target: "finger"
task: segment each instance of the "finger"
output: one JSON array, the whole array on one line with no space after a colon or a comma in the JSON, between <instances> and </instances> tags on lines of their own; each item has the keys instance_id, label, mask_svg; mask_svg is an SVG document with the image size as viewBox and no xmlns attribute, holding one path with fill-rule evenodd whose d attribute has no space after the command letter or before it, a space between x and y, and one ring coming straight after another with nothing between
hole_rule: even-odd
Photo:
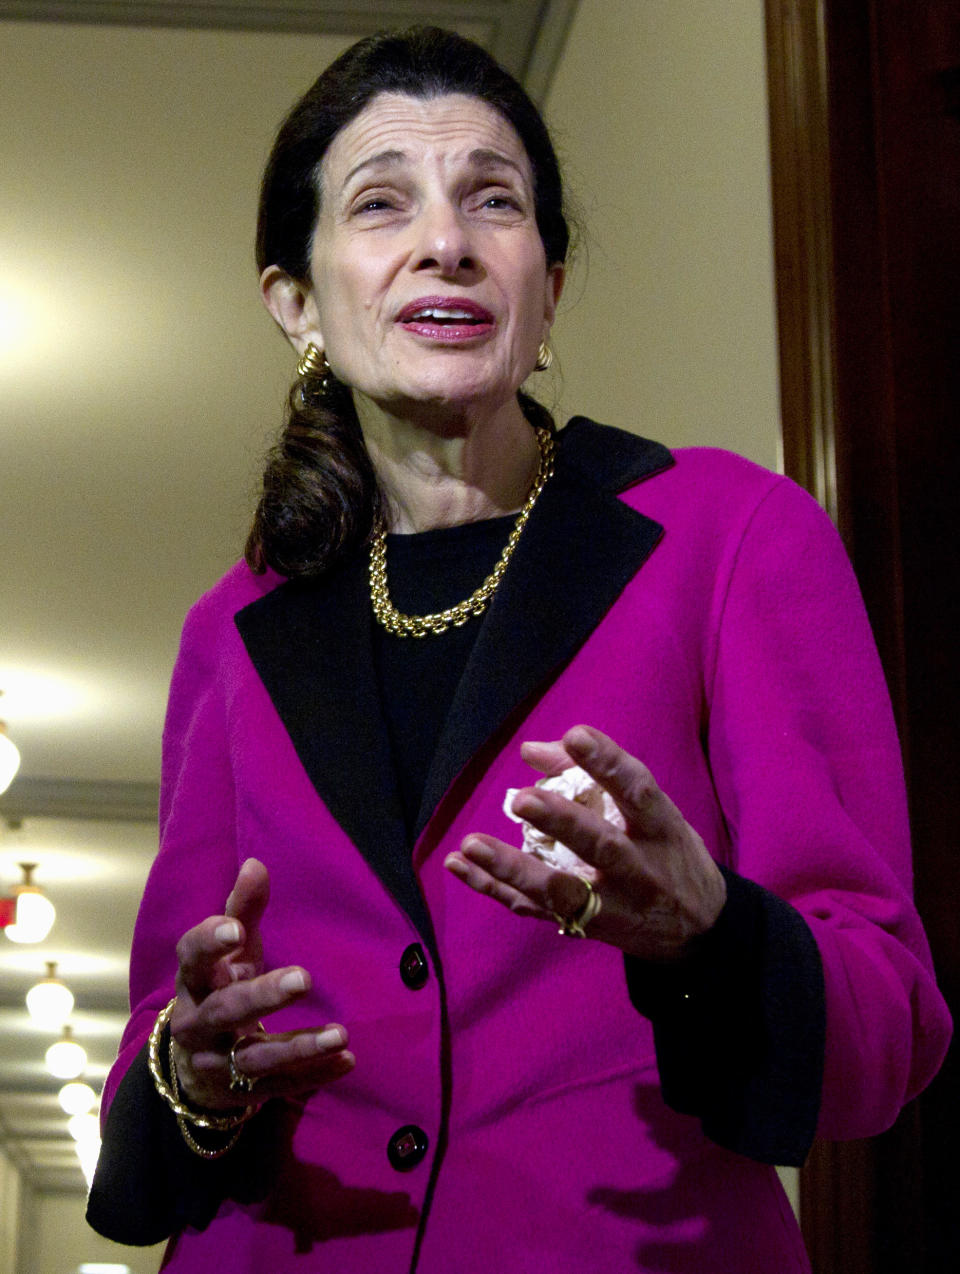
<instances>
[{"instance_id":1,"label":"finger","mask_svg":"<svg viewBox=\"0 0 960 1274\"><path fill-rule=\"evenodd\" d=\"M311 979L306 971L298 966L270 971L252 979L235 982L208 995L199 1003L178 1000L171 1017L171 1033L179 1045L191 1052L220 1048L225 1037L257 1031L260 1019L303 998L311 988Z\"/></svg>"},{"instance_id":2,"label":"finger","mask_svg":"<svg viewBox=\"0 0 960 1274\"><path fill-rule=\"evenodd\" d=\"M638 849L621 829L590 809L559 794L537 788L526 788L519 791L513 802L514 812L548 837L561 843L603 874L614 876L635 865Z\"/></svg>"},{"instance_id":3,"label":"finger","mask_svg":"<svg viewBox=\"0 0 960 1274\"><path fill-rule=\"evenodd\" d=\"M455 852L448 855L444 862L445 868L475 891L493 899L518 915L529 915L542 917L542 910L522 891L490 871L479 862L461 852Z\"/></svg>"},{"instance_id":4,"label":"finger","mask_svg":"<svg viewBox=\"0 0 960 1274\"><path fill-rule=\"evenodd\" d=\"M238 919L248 931L258 928L269 899L269 874L264 864L255 858L249 858L242 864L233 888L226 902L225 915Z\"/></svg>"},{"instance_id":5,"label":"finger","mask_svg":"<svg viewBox=\"0 0 960 1274\"><path fill-rule=\"evenodd\" d=\"M338 1024L329 1024L321 1029L301 1030L277 1034L251 1033L238 1041L234 1050L235 1064L241 1072L255 1078L296 1069L341 1052L346 1048L348 1037L345 1028ZM197 1072L208 1072L229 1068L228 1054L223 1050L211 1050L192 1053L191 1062Z\"/></svg>"},{"instance_id":6,"label":"finger","mask_svg":"<svg viewBox=\"0 0 960 1274\"><path fill-rule=\"evenodd\" d=\"M530 767L547 776L556 775L575 764L564 747L561 741L544 742L536 741L527 741L521 744L521 756Z\"/></svg>"},{"instance_id":7,"label":"finger","mask_svg":"<svg viewBox=\"0 0 960 1274\"><path fill-rule=\"evenodd\" d=\"M185 991L198 1004L213 990L230 984L235 979L228 965L228 958L240 948L244 933L238 921L227 915L209 917L182 936L176 948L178 962L177 991Z\"/></svg>"},{"instance_id":8,"label":"finger","mask_svg":"<svg viewBox=\"0 0 960 1274\"><path fill-rule=\"evenodd\" d=\"M461 877L475 889L492 897L516 913L546 919L575 914L583 905L589 892L583 881L573 874L555 869L536 858L492 837L473 835L464 840L459 857L473 870L469 880L465 872Z\"/></svg>"},{"instance_id":9,"label":"finger","mask_svg":"<svg viewBox=\"0 0 960 1274\"><path fill-rule=\"evenodd\" d=\"M234 1054L236 1068L256 1083L248 1096L230 1088L231 1075L228 1050L189 1054L178 1050L176 1064L181 1086L190 1100L211 1109L227 1109L250 1100L261 1102L277 1096L288 1096L309 1091L352 1070L355 1064L355 1055L346 1047L347 1033L341 1025L331 1024L321 1030L303 1031L274 1036L252 1036L237 1047Z\"/></svg>"},{"instance_id":10,"label":"finger","mask_svg":"<svg viewBox=\"0 0 960 1274\"><path fill-rule=\"evenodd\" d=\"M565 734L563 743L572 758L613 797L630 829L640 832L645 837L655 838L667 831L681 816L669 798L660 790L647 767L599 730L583 725L574 727Z\"/></svg>"}]
</instances>

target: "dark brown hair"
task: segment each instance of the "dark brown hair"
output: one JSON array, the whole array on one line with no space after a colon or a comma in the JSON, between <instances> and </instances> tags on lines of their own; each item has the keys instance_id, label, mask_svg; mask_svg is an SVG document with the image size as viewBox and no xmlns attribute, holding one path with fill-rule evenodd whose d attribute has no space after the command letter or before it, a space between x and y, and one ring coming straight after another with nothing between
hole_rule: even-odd
<instances>
[{"instance_id":1,"label":"dark brown hair","mask_svg":"<svg viewBox=\"0 0 960 1274\"><path fill-rule=\"evenodd\" d=\"M532 164L536 222L549 264L564 263L569 243L561 177L553 146L538 110L518 82L477 44L437 27L422 27L360 40L333 62L295 106L281 127L267 163L261 187L256 243L257 268L277 265L295 279L308 284L312 238L319 211L321 162L334 137L380 93L396 92L423 99L456 92L478 98L497 110L515 129ZM246 547L246 560L257 573L269 566L287 576L319 574L353 546L365 542L382 511L382 496L363 440L349 388L329 376L300 378L291 389L284 433L268 455L261 495ZM526 395L519 393L521 407L532 422L553 425L546 410Z\"/></svg>"}]
</instances>

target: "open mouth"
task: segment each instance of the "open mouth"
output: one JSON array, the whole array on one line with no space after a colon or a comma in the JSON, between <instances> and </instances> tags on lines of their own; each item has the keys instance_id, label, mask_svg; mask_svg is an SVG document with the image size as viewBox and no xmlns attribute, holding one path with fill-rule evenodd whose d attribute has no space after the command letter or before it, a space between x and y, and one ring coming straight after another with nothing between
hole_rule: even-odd
<instances>
[{"instance_id":1,"label":"open mouth","mask_svg":"<svg viewBox=\"0 0 960 1274\"><path fill-rule=\"evenodd\" d=\"M427 307L417 311L404 321L421 322L435 322L441 324L462 324L477 325L486 321L464 310L458 309L443 309Z\"/></svg>"},{"instance_id":2,"label":"open mouth","mask_svg":"<svg viewBox=\"0 0 960 1274\"><path fill-rule=\"evenodd\" d=\"M397 316L397 321L407 329L420 335L447 340L455 339L460 340L487 333L493 329L495 321L493 314L484 307L466 298L436 297L422 297L404 307Z\"/></svg>"}]
</instances>

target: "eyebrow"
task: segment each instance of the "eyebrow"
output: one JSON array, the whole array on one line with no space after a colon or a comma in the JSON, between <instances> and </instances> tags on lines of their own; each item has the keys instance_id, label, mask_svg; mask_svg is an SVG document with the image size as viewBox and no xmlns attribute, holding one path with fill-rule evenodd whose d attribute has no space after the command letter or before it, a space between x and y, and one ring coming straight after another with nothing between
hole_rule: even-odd
<instances>
[{"instance_id":1,"label":"eyebrow","mask_svg":"<svg viewBox=\"0 0 960 1274\"><path fill-rule=\"evenodd\" d=\"M470 162L481 167L506 167L512 169L520 176L525 179L527 175L521 165L503 153L487 148L476 148L469 155Z\"/></svg>"},{"instance_id":2,"label":"eyebrow","mask_svg":"<svg viewBox=\"0 0 960 1274\"><path fill-rule=\"evenodd\" d=\"M356 165L348 172L343 181L342 186L345 187L352 179L358 173L369 167L386 167L402 162L406 157L405 153L399 150L393 149L381 152L362 161Z\"/></svg>"},{"instance_id":3,"label":"eyebrow","mask_svg":"<svg viewBox=\"0 0 960 1274\"><path fill-rule=\"evenodd\" d=\"M506 167L514 171L522 178L526 179L526 174L520 164L501 152L488 148L476 148L469 153L468 162L476 166L489 168ZM376 154L360 162L349 171L343 180L342 187L346 186L358 173L368 168L376 168L391 167L404 162L407 158L406 152L395 149L390 149Z\"/></svg>"}]
</instances>

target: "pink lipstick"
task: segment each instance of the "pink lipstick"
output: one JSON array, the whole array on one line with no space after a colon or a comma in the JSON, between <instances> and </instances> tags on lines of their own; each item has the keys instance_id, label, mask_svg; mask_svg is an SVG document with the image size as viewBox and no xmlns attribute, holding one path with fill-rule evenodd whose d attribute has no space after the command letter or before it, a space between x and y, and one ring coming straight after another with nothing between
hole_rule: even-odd
<instances>
[{"instance_id":1,"label":"pink lipstick","mask_svg":"<svg viewBox=\"0 0 960 1274\"><path fill-rule=\"evenodd\" d=\"M403 307L396 319L406 330L429 339L449 343L459 343L488 335L493 330L495 323L494 314L468 297L428 296L419 298Z\"/></svg>"}]
</instances>

